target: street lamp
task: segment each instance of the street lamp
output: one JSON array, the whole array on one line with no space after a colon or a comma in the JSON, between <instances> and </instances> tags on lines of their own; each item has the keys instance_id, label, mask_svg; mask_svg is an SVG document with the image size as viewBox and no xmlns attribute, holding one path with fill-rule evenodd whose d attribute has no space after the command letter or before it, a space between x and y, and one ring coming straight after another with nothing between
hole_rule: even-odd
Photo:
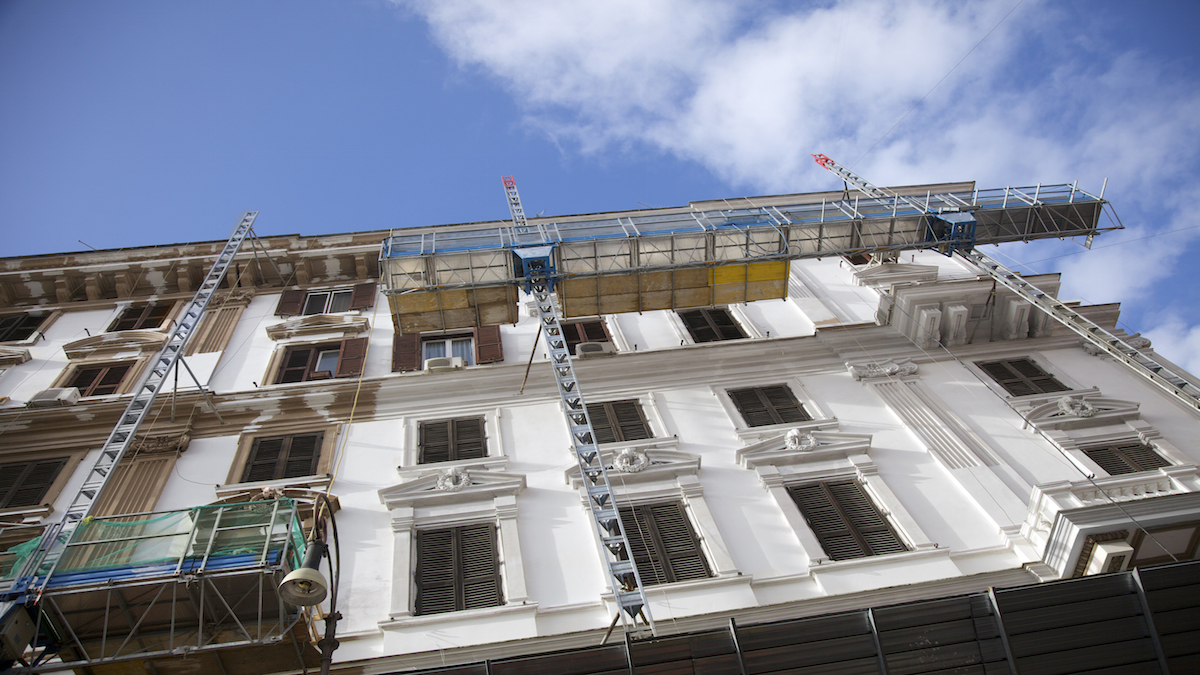
<instances>
[{"instance_id":1,"label":"street lamp","mask_svg":"<svg viewBox=\"0 0 1200 675\"><path fill-rule=\"evenodd\" d=\"M335 637L337 621L343 617L336 610L336 604L340 573L340 547L336 523L328 496L323 494L318 497L313 526L302 565L286 576L279 587L280 596L286 603L300 607L319 605L329 594L330 598L330 611L324 618L326 628L324 637L317 643L321 653L321 675L328 675L332 661L332 653L340 644ZM325 517L330 526L335 547L334 555L330 557L329 548L323 540ZM332 584L327 583L319 569L322 557L330 559Z\"/></svg>"}]
</instances>

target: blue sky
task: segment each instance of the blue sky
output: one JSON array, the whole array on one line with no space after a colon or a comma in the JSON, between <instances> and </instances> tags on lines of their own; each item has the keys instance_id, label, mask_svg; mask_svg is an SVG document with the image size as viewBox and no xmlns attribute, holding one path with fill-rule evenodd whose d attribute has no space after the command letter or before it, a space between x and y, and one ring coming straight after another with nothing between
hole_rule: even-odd
<instances>
[{"instance_id":1,"label":"blue sky","mask_svg":"<svg viewBox=\"0 0 1200 675\"><path fill-rule=\"evenodd\" d=\"M1125 329L1146 333L1167 357L1200 372L1200 277L1195 262L1200 240L1200 103L1199 2L1142 2L794 2L698 0L579 2L456 0L323 0L207 2L8 0L0 4L0 219L6 256L224 239L243 210L259 210L258 232L313 234L507 218L499 176L515 173L528 212L552 215L686 204L689 200L827 189L837 181L813 163L808 153L825 152L881 185L975 179L981 187L1069 182L1097 191L1103 180L1126 230L1100 237L1091 253L1068 241L1005 246L1000 260L1065 274L1064 297L1125 304Z\"/></svg>"}]
</instances>

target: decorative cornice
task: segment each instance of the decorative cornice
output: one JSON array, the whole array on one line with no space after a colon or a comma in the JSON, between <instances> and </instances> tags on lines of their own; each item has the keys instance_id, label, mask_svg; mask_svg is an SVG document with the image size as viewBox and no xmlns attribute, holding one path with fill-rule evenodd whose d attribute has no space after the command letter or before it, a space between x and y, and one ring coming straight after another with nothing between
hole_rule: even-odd
<instances>
[{"instance_id":1,"label":"decorative cornice","mask_svg":"<svg viewBox=\"0 0 1200 675\"><path fill-rule=\"evenodd\" d=\"M915 376L919 370L918 365L909 360L905 359L898 361L890 360L882 362L868 361L855 363L849 362L845 364L849 372L857 381L882 379L886 378Z\"/></svg>"},{"instance_id":2,"label":"decorative cornice","mask_svg":"<svg viewBox=\"0 0 1200 675\"><path fill-rule=\"evenodd\" d=\"M1051 400L1045 401L1025 411L1026 423L1042 430L1050 430L1094 427L1118 424L1140 418L1139 404L1135 402L1107 398L1096 395L1098 391L1064 393Z\"/></svg>"},{"instance_id":3,"label":"decorative cornice","mask_svg":"<svg viewBox=\"0 0 1200 675\"><path fill-rule=\"evenodd\" d=\"M486 471L476 471L460 467L455 467L425 476L409 482L383 489L378 491L379 499L390 510L405 507L419 507L494 498L507 495L515 495L525 488L525 475Z\"/></svg>"},{"instance_id":4,"label":"decorative cornice","mask_svg":"<svg viewBox=\"0 0 1200 675\"><path fill-rule=\"evenodd\" d=\"M29 350L25 348L9 347L4 347L0 346L0 367L9 367L25 363L31 359L31 355Z\"/></svg>"},{"instance_id":5,"label":"decorative cornice","mask_svg":"<svg viewBox=\"0 0 1200 675\"><path fill-rule=\"evenodd\" d=\"M607 470L622 484L644 483L664 479L671 479L686 475L694 475L700 468L701 458L697 455L669 448L655 447L620 447L601 450L601 456ZM577 489L582 485L580 468L576 464L565 472L566 482Z\"/></svg>"},{"instance_id":6,"label":"decorative cornice","mask_svg":"<svg viewBox=\"0 0 1200 675\"><path fill-rule=\"evenodd\" d=\"M157 353L167 341L168 334L152 330L125 330L127 331L108 332L74 341L64 345L63 349L68 359L75 360L93 357L107 357L114 356L122 352L137 351L139 356Z\"/></svg>"},{"instance_id":7,"label":"decorative cornice","mask_svg":"<svg viewBox=\"0 0 1200 675\"><path fill-rule=\"evenodd\" d=\"M762 466L779 466L823 461L833 459L843 459L853 455L868 454L871 444L871 435L843 433L838 431L824 431L812 429L793 429L787 433L738 450L735 455L740 465L752 469Z\"/></svg>"},{"instance_id":8,"label":"decorative cornice","mask_svg":"<svg viewBox=\"0 0 1200 675\"><path fill-rule=\"evenodd\" d=\"M320 314L289 319L266 328L266 332L269 338L276 341L290 338L332 333L342 333L345 338L353 337L369 331L369 322L365 317L348 315L334 315Z\"/></svg>"},{"instance_id":9,"label":"decorative cornice","mask_svg":"<svg viewBox=\"0 0 1200 675\"><path fill-rule=\"evenodd\" d=\"M180 434L136 437L130 442L128 452L140 455L150 454L181 453L186 450L190 442L190 433L186 431Z\"/></svg>"}]
</instances>

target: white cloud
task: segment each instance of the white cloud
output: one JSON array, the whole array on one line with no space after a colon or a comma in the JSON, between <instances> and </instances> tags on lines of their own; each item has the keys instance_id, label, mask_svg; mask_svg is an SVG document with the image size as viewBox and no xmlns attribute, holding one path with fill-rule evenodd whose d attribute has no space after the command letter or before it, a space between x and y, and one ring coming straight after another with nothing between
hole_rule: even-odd
<instances>
[{"instance_id":1,"label":"white cloud","mask_svg":"<svg viewBox=\"0 0 1200 675\"><path fill-rule=\"evenodd\" d=\"M494 76L523 104L527 123L565 145L590 154L642 143L699 163L737 188L752 193L815 190L836 183L810 160L809 152L824 152L849 166L883 138L855 169L880 185L971 179L986 187L1079 179L1082 187L1097 191L1104 177L1129 230L1099 238L1129 243L1058 261L1070 286L1093 302L1145 300L1181 275L1176 262L1197 233L1154 239L1147 234L1185 226L1200 189L1195 177L1200 158L1200 86L1171 79L1142 55L1097 43L1073 8L1025 2L1001 22L1014 6L1012 0L966 3L943 0L855 0L798 8L789 4L730 0L615 0L607 4L538 0L392 0L427 20L437 42L461 65ZM1006 252L1045 258L1049 244Z\"/></svg>"},{"instance_id":2,"label":"white cloud","mask_svg":"<svg viewBox=\"0 0 1200 675\"><path fill-rule=\"evenodd\" d=\"M1144 335L1152 340L1154 350L1171 358L1175 363L1191 373L1200 373L1200 326L1186 324L1180 316L1170 316L1154 329L1147 331Z\"/></svg>"}]
</instances>

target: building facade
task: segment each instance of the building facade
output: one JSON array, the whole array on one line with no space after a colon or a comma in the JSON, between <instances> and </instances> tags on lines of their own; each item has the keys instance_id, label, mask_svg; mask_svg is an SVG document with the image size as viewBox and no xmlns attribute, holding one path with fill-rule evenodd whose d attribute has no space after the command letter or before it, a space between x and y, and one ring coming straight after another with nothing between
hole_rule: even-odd
<instances>
[{"instance_id":1,"label":"building facade","mask_svg":"<svg viewBox=\"0 0 1200 675\"><path fill-rule=\"evenodd\" d=\"M580 382L658 635L703 634L726 626L760 624L1107 573L1195 558L1200 537L1200 437L1195 410L1169 397L955 258L927 251L890 256L791 260L783 299L575 317L563 324ZM387 231L321 236L272 236L244 249L189 343L176 387L164 392L92 513L113 525L145 523L204 505L293 500L301 534L311 526L311 500L320 492L336 497L340 570L337 670L381 674L597 646L617 614L539 324L523 292L504 325L399 333L380 282L380 245ZM0 513L6 570L13 570L25 545L67 506L137 383L222 244L200 243L6 259L0 277ZM259 660L215 657L227 672L299 672L316 654L303 629L294 644ZM136 643L154 654L163 633L141 632L112 660L148 672L184 672L180 655L136 659ZM135 562L115 536L78 553L77 568L94 575ZM1099 304L1075 309L1115 333L1119 307ZM128 638L147 600L129 591ZM1027 279L1056 295L1057 274ZM89 644L80 637L73 659L83 659ZM452 234L459 225L413 230ZM319 631L319 614L300 624Z\"/></svg>"}]
</instances>

